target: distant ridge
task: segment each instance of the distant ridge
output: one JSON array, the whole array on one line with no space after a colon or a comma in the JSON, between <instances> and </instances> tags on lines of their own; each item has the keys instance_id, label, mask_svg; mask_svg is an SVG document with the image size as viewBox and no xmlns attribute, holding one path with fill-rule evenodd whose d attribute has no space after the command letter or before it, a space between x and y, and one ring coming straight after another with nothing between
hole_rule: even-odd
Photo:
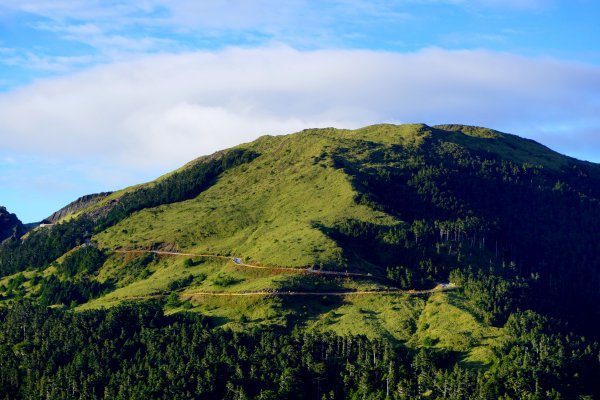
<instances>
[{"instance_id":1,"label":"distant ridge","mask_svg":"<svg viewBox=\"0 0 600 400\"><path fill-rule=\"evenodd\" d=\"M55 212L51 215L43 220L42 223L49 223L53 224L58 222L68 216L93 205L97 203L106 197L113 193L111 192L102 192L95 194L85 195L70 203L66 206Z\"/></svg>"},{"instance_id":2,"label":"distant ridge","mask_svg":"<svg viewBox=\"0 0 600 400\"><path fill-rule=\"evenodd\" d=\"M14 213L9 213L5 207L0 206L0 242L13 239L13 240L18 239L26 232L26 228Z\"/></svg>"}]
</instances>

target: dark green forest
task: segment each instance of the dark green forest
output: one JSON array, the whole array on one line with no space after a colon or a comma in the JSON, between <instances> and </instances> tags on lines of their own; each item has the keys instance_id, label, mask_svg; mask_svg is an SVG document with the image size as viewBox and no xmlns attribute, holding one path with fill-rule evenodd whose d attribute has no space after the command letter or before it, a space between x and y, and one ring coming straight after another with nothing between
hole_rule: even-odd
<instances>
[{"instance_id":1,"label":"dark green forest","mask_svg":"<svg viewBox=\"0 0 600 400\"><path fill-rule=\"evenodd\" d=\"M321 158L331 158L335 167L340 168L350 175L358 195L355 201L396 216L403 223L393 226L380 226L352 220L345 220L321 229L341 244L349 260L364 261L405 288L429 286L435 282L451 279L464 287L464 291L487 321L501 326L511 312L529 308L567 320L589 335L599 337L600 307L590 307L600 303L600 168L593 164L572 160L556 168L524 162L517 162L492 152L477 148L477 141L482 139L465 136L466 146L448 140L447 132L431 128L435 138L418 147L411 147L364 142L361 146L341 147L324 154Z\"/></svg>"},{"instance_id":2,"label":"dark green forest","mask_svg":"<svg viewBox=\"0 0 600 400\"><path fill-rule=\"evenodd\" d=\"M596 380L600 373L599 348L568 332L551 320L532 312L512 314L506 325L508 335L495 349L496 365L488 371L460 368L452 355L426 348L411 352L384 339L368 339L362 336L341 336L311 333L300 330L284 331L265 329L239 333L211 327L211 320L196 314L181 313L166 317L160 303L126 304L106 310L76 313L21 303L0 311L0 397L7 399L33 398L70 399L86 398L143 399L157 398L172 399L204 398L209 399L391 399L437 398L444 399L530 399L593 398L600 395Z\"/></svg>"}]
</instances>

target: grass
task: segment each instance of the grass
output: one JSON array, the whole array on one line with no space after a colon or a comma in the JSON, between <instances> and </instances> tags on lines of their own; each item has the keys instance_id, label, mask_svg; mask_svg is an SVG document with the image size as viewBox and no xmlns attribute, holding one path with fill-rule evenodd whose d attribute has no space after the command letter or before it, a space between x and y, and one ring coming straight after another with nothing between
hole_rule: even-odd
<instances>
[{"instance_id":1,"label":"grass","mask_svg":"<svg viewBox=\"0 0 600 400\"><path fill-rule=\"evenodd\" d=\"M558 171L568 165L570 158L554 151L541 144L529 139L524 139L515 135L500 132L486 128L460 125L440 125L433 127L444 131L442 132L436 132L436 136L456 143L471 149L487 151L498 155L504 159L520 164L526 163L533 165L542 166L550 170Z\"/></svg>"},{"instance_id":2,"label":"grass","mask_svg":"<svg viewBox=\"0 0 600 400\"><path fill-rule=\"evenodd\" d=\"M361 220L394 223L390 216L353 202L356 194L344 172L328 166L326 160L321 163L313 161L327 149L339 145L337 138L318 137L307 132L302 134L282 137L265 137L249 146L263 155L248 165L239 166L225 173L216 184L194 199L140 211L96 236L95 240L104 248L134 248L147 247L157 243L175 243L180 250L198 253L229 254L237 255L269 265L284 266L304 266L325 263L343 264L342 251L335 242L313 225L315 221L329 225L345 216Z\"/></svg>"},{"instance_id":3,"label":"grass","mask_svg":"<svg viewBox=\"0 0 600 400\"><path fill-rule=\"evenodd\" d=\"M338 244L320 230L316 225L333 226L336 221L349 218L381 225L393 225L400 222L387 214L356 203L357 194L344 170L335 168L329 155L342 149L359 157L361 150L371 142L410 147L421 146L424 142L441 137L477 150L487 150L516 161L527 159L552 168L559 168L565 160L541 145L484 128L445 126L435 129L422 124L407 125L376 125L356 130L314 129L287 136L264 136L251 143L237 146L259 152L260 156L248 164L241 165L225 172L215 184L194 199L142 210L92 238L104 250L152 248L162 245L171 246L183 252L217 254L239 257L252 264L295 267L325 264L353 271L366 266L349 264ZM172 282L193 277L188 286L176 291L179 301L168 307L168 312L195 311L211 317L217 325L237 329L268 325L291 327L298 325L317 331L333 331L340 334L362 334L372 337L385 337L413 348L425 346L458 353L464 366L485 367L491 360L491 346L502 334L501 330L485 326L467 310L459 294L439 293L429 296L387 295L214 297L197 294L201 292L237 293L241 292L300 289L305 290L341 290L382 288L381 283L364 280L335 279L323 280L270 270L244 268L225 260L207 258L186 264L187 257L160 256L147 265L137 268L132 255L113 254L100 270L97 279L102 282L111 279L117 282L117 290L80 306L78 310L109 307L130 298L145 298L154 294L169 295ZM86 210L105 206L126 193L155 183L151 182L117 191ZM24 272L28 280L37 275L54 273L52 267L42 272ZM0 282L6 286L10 277L3 277ZM29 292L36 290L26 283L24 287ZM200 158L183 167L207 159ZM66 218L82 214L83 210Z\"/></svg>"},{"instance_id":4,"label":"grass","mask_svg":"<svg viewBox=\"0 0 600 400\"><path fill-rule=\"evenodd\" d=\"M262 296L236 297L220 297L194 296L190 303L192 304L192 308L186 311L198 312L211 318L214 324L221 327L237 330L245 330L260 326L276 326L283 327L287 326L287 314L282 312L280 308L280 299L274 297ZM185 309L181 308L170 310L170 312L175 312Z\"/></svg>"},{"instance_id":5,"label":"grass","mask_svg":"<svg viewBox=\"0 0 600 400\"><path fill-rule=\"evenodd\" d=\"M334 309L328 311L308 323L308 328L320 331L331 331L341 334L361 334L371 337L386 337L398 342L409 342L416 329L416 322L426 302L421 297L402 295L351 295L344 298L343 303Z\"/></svg>"},{"instance_id":6,"label":"grass","mask_svg":"<svg viewBox=\"0 0 600 400\"><path fill-rule=\"evenodd\" d=\"M290 274L268 269L250 269L238 266L227 260L206 258L194 263L186 263L187 257L161 256L147 266L151 275L131 282L123 278L115 291L76 307L81 310L111 307L129 299L148 298L157 293L164 297L171 293L169 287L174 281L187 279L191 274L194 278L187 287L176 291L180 305L166 308L168 313L183 311L198 312L210 317L216 325L236 330L244 330L262 326L274 326L290 328L298 326L321 332L332 331L338 334L362 334L373 338L383 337L412 348L426 346L456 353L462 365L474 368L486 368L492 360L491 346L502 336L502 330L484 325L471 314L458 293L437 293L427 296L391 295L301 296L267 296L261 295L222 297L199 295L198 292L213 292L234 293L270 290L274 288L321 291L334 290L365 290L383 288L378 282L342 278L318 278L311 276ZM131 265L132 255L114 254L103 267L97 277L101 280L118 277L125 265ZM52 266L48 271L23 273L29 280L38 275L52 273ZM226 286L218 281L225 276L232 279ZM14 276L2 278L1 283L6 285ZM27 291L35 290L27 282L23 285Z\"/></svg>"},{"instance_id":7,"label":"grass","mask_svg":"<svg viewBox=\"0 0 600 400\"><path fill-rule=\"evenodd\" d=\"M427 138L431 137L430 129L424 124L405 124L401 125L385 124L378 124L355 130L335 130L335 135L355 140L362 140L391 145L401 145L411 147L420 146Z\"/></svg>"},{"instance_id":8,"label":"grass","mask_svg":"<svg viewBox=\"0 0 600 400\"><path fill-rule=\"evenodd\" d=\"M358 204L354 200L358 194L353 188L348 177L342 170L334 168L328 155L340 148L357 153L371 141L388 145L419 146L426 140L440 138L457 142L470 148L495 152L505 158L519 162L527 161L558 169L567 159L534 142L483 128L459 126L441 126L437 129L420 124L398 126L385 124L372 126L356 130L314 129L287 136L264 136L251 143L239 146L258 152L262 155L248 164L241 165L224 173L217 183L194 199L142 210L94 237L100 246L108 249L149 247L158 243L174 244L182 251L198 253L232 254L273 266L301 266L325 264L354 268L359 266L349 265L341 248L315 225L332 226L337 220L348 218L392 226L399 222L383 212ZM98 206L136 188L132 187L103 199Z\"/></svg>"},{"instance_id":9,"label":"grass","mask_svg":"<svg viewBox=\"0 0 600 400\"><path fill-rule=\"evenodd\" d=\"M430 296L417 322L417 329L410 345L414 347L424 346L436 348L458 353L460 354L461 363L474 367L484 367L490 365L492 358L491 346L502 336L502 329L487 326L477 320L463 305L463 301L459 294L452 292L436 293Z\"/></svg>"},{"instance_id":10,"label":"grass","mask_svg":"<svg viewBox=\"0 0 600 400\"><path fill-rule=\"evenodd\" d=\"M491 345L501 336L501 330L486 326L476 319L463 304L461 296L453 293L437 293L430 296L384 295L310 296L266 296L262 295L219 297L197 294L201 292L237 293L269 290L277 287L290 289L319 291L381 288L380 283L336 278L317 278L310 276L292 275L271 270L251 269L238 266L229 261L208 259L201 263L190 267L185 266L186 257L163 256L152 267L153 274L146 279L137 281L79 307L85 309L110 306L128 298L148 295L158 292L168 293L167 289L172 280L185 278L190 275L203 277L201 282L195 282L178 293L183 305L168 310L174 312L185 310L198 312L211 317L217 325L239 330L263 325L292 327L297 325L304 326L310 330L331 331L341 334L362 334L372 337L385 337L411 347L429 346L458 353L462 363L474 367L486 367L491 361ZM218 281L225 276L231 278L231 283L224 285Z\"/></svg>"}]
</instances>

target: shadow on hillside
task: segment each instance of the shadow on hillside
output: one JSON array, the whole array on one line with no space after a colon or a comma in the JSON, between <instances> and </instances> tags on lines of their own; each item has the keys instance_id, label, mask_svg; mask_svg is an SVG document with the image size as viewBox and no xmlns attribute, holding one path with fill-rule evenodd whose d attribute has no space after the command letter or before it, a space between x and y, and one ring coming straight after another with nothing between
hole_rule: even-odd
<instances>
[{"instance_id":1,"label":"shadow on hillside","mask_svg":"<svg viewBox=\"0 0 600 400\"><path fill-rule=\"evenodd\" d=\"M310 321L318 320L321 316L346 304L342 296L318 296L282 296L280 303L280 307L286 316L286 327L291 328L300 325L305 325Z\"/></svg>"},{"instance_id":2,"label":"shadow on hillside","mask_svg":"<svg viewBox=\"0 0 600 400\"><path fill-rule=\"evenodd\" d=\"M467 361L463 359L461 361L459 358L460 365L464 368L468 369L481 370L486 370L489 366L490 365L481 361Z\"/></svg>"},{"instance_id":3,"label":"shadow on hillside","mask_svg":"<svg viewBox=\"0 0 600 400\"><path fill-rule=\"evenodd\" d=\"M479 323L483 325L487 325L483 320L477 311L468 301L465 297L457 292L446 292L447 300L449 304L469 314Z\"/></svg>"},{"instance_id":4,"label":"shadow on hillside","mask_svg":"<svg viewBox=\"0 0 600 400\"><path fill-rule=\"evenodd\" d=\"M307 276L293 276L286 280L279 283L277 290L284 293L288 292L290 295L280 294L278 307L282 314L286 315L286 324L288 328L292 328L298 325L304 325L309 321L319 319L320 316L338 308L347 303L343 296L335 295L320 295L317 293L328 292L341 292L347 290L343 286L340 278ZM292 295L299 292L302 293L316 293L314 294Z\"/></svg>"}]
</instances>

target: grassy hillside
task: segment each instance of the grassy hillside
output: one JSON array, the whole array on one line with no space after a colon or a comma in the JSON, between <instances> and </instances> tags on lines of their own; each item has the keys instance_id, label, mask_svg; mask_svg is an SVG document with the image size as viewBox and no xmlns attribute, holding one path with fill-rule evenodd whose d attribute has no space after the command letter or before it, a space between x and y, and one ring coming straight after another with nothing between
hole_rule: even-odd
<instances>
[{"instance_id":1,"label":"grassy hillside","mask_svg":"<svg viewBox=\"0 0 600 400\"><path fill-rule=\"evenodd\" d=\"M215 184L193 199L143 210L98 234L95 239L103 249L148 247L162 243L175 245L179 250L242 255L246 258L265 264L283 266L326 265L345 268L362 269L372 267L367 260L350 257L321 227L330 227L343 220L352 220L391 227L407 221L411 223L415 216L392 216L385 210L357 200L362 198L365 190L357 185L348 172L336 165L335 157L361 162L361 168L377 168L382 161L371 157L387 151L393 157L408 152L417 157L420 151L437 142L455 143L464 148L496 155L507 161L533 165L552 170L565 166L571 160L536 143L483 128L453 126L428 127L424 125L378 125L353 131L332 129L308 130L288 136L264 137L241 148L261 154L257 159L226 171ZM393 168L405 160L390 159L388 163Z\"/></svg>"},{"instance_id":2,"label":"grassy hillside","mask_svg":"<svg viewBox=\"0 0 600 400\"><path fill-rule=\"evenodd\" d=\"M345 174L331 165L327 159L320 160L327 148L337 148L341 139L319 132L303 132L299 134L281 137L263 137L247 147L261 155L250 164L237 167L226 172L217 183L192 200L143 210L94 237L102 248L131 247L148 247L156 243L174 243L181 250L203 253L236 254L261 263L282 266L327 265L345 265L341 250L337 244L315 226L316 223L329 225L345 217L371 222L395 223L385 214L355 203L356 194Z\"/></svg>"},{"instance_id":3,"label":"grassy hillside","mask_svg":"<svg viewBox=\"0 0 600 400\"><path fill-rule=\"evenodd\" d=\"M110 307L129 300L162 299L169 313L190 310L212 317L216 324L237 329L253 326L305 327L311 330L384 337L409 347L438 349L456 354L462 364L477 367L490 365L494 343L502 336L502 326L514 312L529 308L569 320L578 330L594 332L597 311L584 306L600 300L596 284L600 275L597 225L600 221L600 166L560 155L538 143L486 128L457 125L393 125L385 124L355 130L311 129L285 136L264 136L253 142L199 158L154 181L112 193L85 208L61 217L63 223L34 231L23 241L4 244L0 250L0 295L6 304L24 297L47 304L62 304L82 310ZM429 295L400 294L399 290L428 289L450 280L460 285L459 291ZM366 276L318 276L301 272L310 266L311 270L358 273ZM322 295L318 293L393 290L397 294ZM126 252L132 250L154 250L205 255L209 257ZM265 269L248 268L232 262L234 258ZM313 292L313 296L292 296L287 292Z\"/></svg>"}]
</instances>

